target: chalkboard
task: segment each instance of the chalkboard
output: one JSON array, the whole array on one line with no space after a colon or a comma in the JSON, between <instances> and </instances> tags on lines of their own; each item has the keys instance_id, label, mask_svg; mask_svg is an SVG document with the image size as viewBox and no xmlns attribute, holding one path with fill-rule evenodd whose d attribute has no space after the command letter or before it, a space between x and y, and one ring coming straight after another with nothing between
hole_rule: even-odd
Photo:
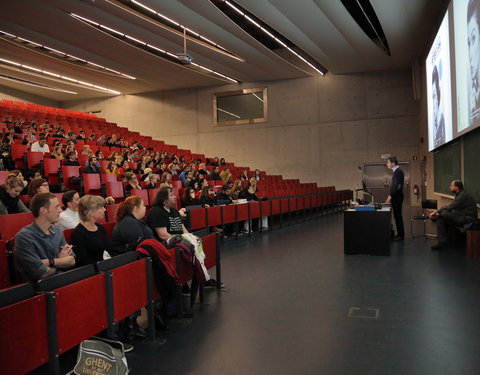
<instances>
[{"instance_id":1,"label":"chalkboard","mask_svg":"<svg viewBox=\"0 0 480 375\"><path fill-rule=\"evenodd\" d=\"M464 176L465 190L476 198L477 203L480 203L480 130L475 130L463 136L464 156Z\"/></svg>"},{"instance_id":2,"label":"chalkboard","mask_svg":"<svg viewBox=\"0 0 480 375\"><path fill-rule=\"evenodd\" d=\"M458 179L462 179L461 172L461 143L458 141L447 145L446 145L434 152L434 191L439 193L452 194L449 189L449 186L452 180Z\"/></svg>"}]
</instances>

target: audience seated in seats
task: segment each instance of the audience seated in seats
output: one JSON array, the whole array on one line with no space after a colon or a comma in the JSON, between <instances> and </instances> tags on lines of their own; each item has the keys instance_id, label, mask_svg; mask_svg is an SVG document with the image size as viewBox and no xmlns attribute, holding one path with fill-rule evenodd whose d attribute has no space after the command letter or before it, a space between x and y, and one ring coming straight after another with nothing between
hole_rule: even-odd
<instances>
[{"instance_id":1,"label":"audience seated in seats","mask_svg":"<svg viewBox=\"0 0 480 375\"><path fill-rule=\"evenodd\" d=\"M148 177L149 183L144 187L147 189L154 189L157 187L157 183L159 179L159 176L156 174L150 174Z\"/></svg>"},{"instance_id":2,"label":"audience seated in seats","mask_svg":"<svg viewBox=\"0 0 480 375\"><path fill-rule=\"evenodd\" d=\"M206 168L205 163L200 163L198 166L198 173L202 175L207 176L210 174Z\"/></svg>"},{"instance_id":3,"label":"audience seated in seats","mask_svg":"<svg viewBox=\"0 0 480 375\"><path fill-rule=\"evenodd\" d=\"M242 185L241 180L236 179L233 185L229 191L228 190L228 194L232 200L238 200L239 198L239 194L241 193L242 189Z\"/></svg>"},{"instance_id":4,"label":"audience seated in seats","mask_svg":"<svg viewBox=\"0 0 480 375\"><path fill-rule=\"evenodd\" d=\"M254 173L253 178L255 178L257 181L261 179L260 174L260 170L258 169L256 169Z\"/></svg>"},{"instance_id":5,"label":"audience seated in seats","mask_svg":"<svg viewBox=\"0 0 480 375\"><path fill-rule=\"evenodd\" d=\"M13 175L20 179L22 183L24 188L20 194L27 194L27 187L28 183L25 179L21 171L17 169L16 169L9 171L9 175Z\"/></svg>"},{"instance_id":6,"label":"audience seated in seats","mask_svg":"<svg viewBox=\"0 0 480 375\"><path fill-rule=\"evenodd\" d=\"M135 190L141 189L141 187L139 183L136 175L132 172L127 172L125 175L125 179L128 184L125 189L128 193L129 192L133 189L137 189Z\"/></svg>"},{"instance_id":7,"label":"audience seated in seats","mask_svg":"<svg viewBox=\"0 0 480 375\"><path fill-rule=\"evenodd\" d=\"M64 211L61 212L59 216L59 220L57 224L62 230L71 229L75 228L80 222L78 210L79 203L80 197L78 192L74 190L71 190L64 193L62 197L62 202L64 206Z\"/></svg>"},{"instance_id":8,"label":"audience seated in seats","mask_svg":"<svg viewBox=\"0 0 480 375\"><path fill-rule=\"evenodd\" d=\"M187 177L187 173L191 171L191 167L190 166L186 166L179 174L178 180L184 183Z\"/></svg>"},{"instance_id":9,"label":"audience seated in seats","mask_svg":"<svg viewBox=\"0 0 480 375\"><path fill-rule=\"evenodd\" d=\"M26 131L23 135L22 144L25 145L30 145L37 141L33 128L30 126L29 126Z\"/></svg>"},{"instance_id":10,"label":"audience seated in seats","mask_svg":"<svg viewBox=\"0 0 480 375\"><path fill-rule=\"evenodd\" d=\"M145 168L145 164L144 162L141 162L137 163L137 170L136 168L133 172L136 174L144 175L143 174L143 172Z\"/></svg>"},{"instance_id":11,"label":"audience seated in seats","mask_svg":"<svg viewBox=\"0 0 480 375\"><path fill-rule=\"evenodd\" d=\"M142 199L138 196L133 195L125 199L125 201L119 205L117 213L117 223L112 231L111 244L111 255L114 256L122 254L126 252L134 250L137 244L146 239L154 239L154 234L148 225L142 220L146 212L146 208Z\"/></svg>"},{"instance_id":12,"label":"audience seated in seats","mask_svg":"<svg viewBox=\"0 0 480 375\"><path fill-rule=\"evenodd\" d=\"M71 244L75 247L75 251L77 258L76 265L78 267L90 264L94 264L99 261L103 260L103 255L104 251L110 252L110 245L105 228L97 222L104 219L105 213L105 202L103 198L99 196L89 195L84 195L79 201L78 208L78 212L80 219L80 223L76 226L71 235Z\"/></svg>"},{"instance_id":13,"label":"audience seated in seats","mask_svg":"<svg viewBox=\"0 0 480 375\"><path fill-rule=\"evenodd\" d=\"M101 172L100 165L96 157L94 156L90 156L88 160L88 163L85 169L85 173L90 174L99 173Z\"/></svg>"},{"instance_id":14,"label":"audience seated in seats","mask_svg":"<svg viewBox=\"0 0 480 375\"><path fill-rule=\"evenodd\" d=\"M167 165L166 163L162 161L159 165L158 173L161 175L166 172L167 172Z\"/></svg>"},{"instance_id":15,"label":"audience seated in seats","mask_svg":"<svg viewBox=\"0 0 480 375\"><path fill-rule=\"evenodd\" d=\"M231 187L228 183L224 185L223 184L221 191L218 192L216 198L216 202L221 205L228 204L232 203L232 200L228 193L228 192L231 188Z\"/></svg>"},{"instance_id":16,"label":"audience seated in seats","mask_svg":"<svg viewBox=\"0 0 480 375\"><path fill-rule=\"evenodd\" d=\"M37 152L50 153L50 150L48 145L46 142L46 137L44 136L40 136L39 140L33 143L31 147L31 151L33 152Z\"/></svg>"},{"instance_id":17,"label":"audience seated in seats","mask_svg":"<svg viewBox=\"0 0 480 375\"><path fill-rule=\"evenodd\" d=\"M23 277L29 281L36 281L73 267L75 264L75 255L72 250L72 246L67 244L62 231L54 224L58 221L61 210L60 205L55 195L48 193L39 193L31 200L31 208L34 218L34 222L20 230L15 237L15 244L13 254L15 263Z\"/></svg>"},{"instance_id":18,"label":"audience seated in seats","mask_svg":"<svg viewBox=\"0 0 480 375\"><path fill-rule=\"evenodd\" d=\"M232 180L232 175L229 168L225 168L220 174L220 176L224 183Z\"/></svg>"},{"instance_id":19,"label":"audience seated in seats","mask_svg":"<svg viewBox=\"0 0 480 375\"><path fill-rule=\"evenodd\" d=\"M182 201L182 207L186 207L195 205L199 205L199 201L198 200L196 197L196 193L194 189L192 188L186 188L184 192L184 195Z\"/></svg>"},{"instance_id":20,"label":"audience seated in seats","mask_svg":"<svg viewBox=\"0 0 480 375\"><path fill-rule=\"evenodd\" d=\"M105 134L103 132L101 135L100 133L100 137L97 139L97 143L99 143L104 144L102 143L106 142ZM97 156L98 158L98 155Z\"/></svg>"},{"instance_id":21,"label":"audience seated in seats","mask_svg":"<svg viewBox=\"0 0 480 375\"><path fill-rule=\"evenodd\" d=\"M119 168L118 169L118 174L123 175L125 175L126 172L128 172L132 171L130 167L129 166L129 162L126 160L124 160L121 167Z\"/></svg>"},{"instance_id":22,"label":"audience seated in seats","mask_svg":"<svg viewBox=\"0 0 480 375\"><path fill-rule=\"evenodd\" d=\"M474 197L466 192L465 193L463 182L459 180L453 180L449 187L450 191L455 195L455 200L450 204L432 212L429 216L432 221L436 221L437 226L438 244L432 247L433 250L442 250L448 247L448 231L449 227L460 227L471 223L477 219L477 212L476 201Z\"/></svg>"},{"instance_id":23,"label":"audience seated in seats","mask_svg":"<svg viewBox=\"0 0 480 375\"><path fill-rule=\"evenodd\" d=\"M161 186L168 186L173 188L172 181L172 176L170 173L166 172L164 172L161 177L160 182Z\"/></svg>"},{"instance_id":24,"label":"audience seated in seats","mask_svg":"<svg viewBox=\"0 0 480 375\"><path fill-rule=\"evenodd\" d=\"M78 158L78 153L75 149L75 146L72 144L68 145L68 143L65 149L65 159L68 159L68 155L71 153L73 153L75 157L74 161L75 160Z\"/></svg>"},{"instance_id":25,"label":"audience seated in seats","mask_svg":"<svg viewBox=\"0 0 480 375\"><path fill-rule=\"evenodd\" d=\"M202 187L201 193L198 201L201 206L207 208L216 205L215 197L213 193L211 193L211 190L209 186L206 186Z\"/></svg>"},{"instance_id":26,"label":"audience seated in seats","mask_svg":"<svg viewBox=\"0 0 480 375\"><path fill-rule=\"evenodd\" d=\"M93 152L90 147L89 145L84 145L83 148L82 155L91 155Z\"/></svg>"},{"instance_id":27,"label":"audience seated in seats","mask_svg":"<svg viewBox=\"0 0 480 375\"><path fill-rule=\"evenodd\" d=\"M195 187L195 183L194 172L190 170L186 173L186 177L183 183L183 186L186 188L193 188Z\"/></svg>"},{"instance_id":28,"label":"audience seated in seats","mask_svg":"<svg viewBox=\"0 0 480 375\"><path fill-rule=\"evenodd\" d=\"M225 166L226 164L226 162L224 158L221 158L219 162L219 166Z\"/></svg>"},{"instance_id":29,"label":"audience seated in seats","mask_svg":"<svg viewBox=\"0 0 480 375\"><path fill-rule=\"evenodd\" d=\"M149 179L149 175L153 174L153 170L149 167L148 167L144 169L144 173L141 178L141 181L148 181Z\"/></svg>"},{"instance_id":30,"label":"audience seated in seats","mask_svg":"<svg viewBox=\"0 0 480 375\"><path fill-rule=\"evenodd\" d=\"M107 160L109 160L113 162L115 162L115 161L119 154L117 153L119 152L113 151L107 158Z\"/></svg>"},{"instance_id":31,"label":"audience seated in seats","mask_svg":"<svg viewBox=\"0 0 480 375\"><path fill-rule=\"evenodd\" d=\"M50 192L49 184L48 183L45 179L41 178L37 178L32 180L31 180L27 187L27 191L29 196L32 198L38 193L46 193Z\"/></svg>"},{"instance_id":32,"label":"audience seated in seats","mask_svg":"<svg viewBox=\"0 0 480 375\"><path fill-rule=\"evenodd\" d=\"M11 146L14 142L13 135L10 133L5 133L2 138L2 140L0 144L0 160L2 160L4 168L9 169L14 165L12 160L11 157Z\"/></svg>"},{"instance_id":33,"label":"audience seated in seats","mask_svg":"<svg viewBox=\"0 0 480 375\"><path fill-rule=\"evenodd\" d=\"M122 155L117 155L114 161L115 165L116 164L118 168L123 165L123 162L124 160Z\"/></svg>"},{"instance_id":34,"label":"audience seated in seats","mask_svg":"<svg viewBox=\"0 0 480 375\"><path fill-rule=\"evenodd\" d=\"M182 222L182 217L185 213L185 208L178 211L174 208L176 202L176 198L172 188L168 187L162 187L156 194L153 202L153 206L150 210L147 216L147 223L152 230L157 240L168 241L170 237L177 234L188 233L188 232Z\"/></svg>"},{"instance_id":35,"label":"audience seated in seats","mask_svg":"<svg viewBox=\"0 0 480 375\"><path fill-rule=\"evenodd\" d=\"M98 161L99 160L105 160L104 157L103 152L98 149L95 153L95 155Z\"/></svg>"},{"instance_id":36,"label":"audience seated in seats","mask_svg":"<svg viewBox=\"0 0 480 375\"><path fill-rule=\"evenodd\" d=\"M66 159L63 163L64 166L80 166L79 162L77 161L77 157L75 152L72 150L73 151L69 151L66 155Z\"/></svg>"},{"instance_id":37,"label":"audience seated in seats","mask_svg":"<svg viewBox=\"0 0 480 375\"><path fill-rule=\"evenodd\" d=\"M218 181L222 181L222 177L220 175L220 168L217 166L215 166L211 174L211 180Z\"/></svg>"},{"instance_id":38,"label":"audience seated in seats","mask_svg":"<svg viewBox=\"0 0 480 375\"><path fill-rule=\"evenodd\" d=\"M243 170L241 178L241 181L249 181L248 170Z\"/></svg>"},{"instance_id":39,"label":"audience seated in seats","mask_svg":"<svg viewBox=\"0 0 480 375\"><path fill-rule=\"evenodd\" d=\"M108 174L118 174L118 168L116 164L112 161L111 160L108 164L106 170L105 168L105 173Z\"/></svg>"},{"instance_id":40,"label":"audience seated in seats","mask_svg":"<svg viewBox=\"0 0 480 375\"><path fill-rule=\"evenodd\" d=\"M238 196L240 200L241 199L245 199L248 201L257 201L259 200L256 194L255 186L251 185L248 185L247 187L240 192Z\"/></svg>"},{"instance_id":41,"label":"audience seated in seats","mask_svg":"<svg viewBox=\"0 0 480 375\"><path fill-rule=\"evenodd\" d=\"M62 150L62 146L55 146L50 156L51 159L63 160L64 158Z\"/></svg>"},{"instance_id":42,"label":"audience seated in seats","mask_svg":"<svg viewBox=\"0 0 480 375\"><path fill-rule=\"evenodd\" d=\"M80 129L79 134L76 138L78 140L84 140L85 142L86 138L85 131L83 130L81 130Z\"/></svg>"},{"instance_id":43,"label":"audience seated in seats","mask_svg":"<svg viewBox=\"0 0 480 375\"><path fill-rule=\"evenodd\" d=\"M19 178L12 174L9 174L6 179L4 184L0 185L0 215L14 214L19 213L26 212L30 212L29 210L23 203L19 198L19 196L24 187L23 182Z\"/></svg>"}]
</instances>

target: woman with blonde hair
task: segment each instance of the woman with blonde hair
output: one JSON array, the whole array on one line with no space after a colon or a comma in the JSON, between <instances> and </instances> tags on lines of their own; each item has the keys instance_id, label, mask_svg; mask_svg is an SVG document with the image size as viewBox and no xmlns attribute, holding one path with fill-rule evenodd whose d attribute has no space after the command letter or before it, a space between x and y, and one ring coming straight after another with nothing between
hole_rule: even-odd
<instances>
[{"instance_id":1,"label":"woman with blonde hair","mask_svg":"<svg viewBox=\"0 0 480 375\"><path fill-rule=\"evenodd\" d=\"M0 185L0 215L15 214L15 213L30 212L28 209L19 198L19 196L24 187L23 182L19 178L12 174L9 174L6 179L4 184Z\"/></svg>"},{"instance_id":2,"label":"woman with blonde hair","mask_svg":"<svg viewBox=\"0 0 480 375\"><path fill-rule=\"evenodd\" d=\"M51 159L63 160L64 158L64 156L62 152L62 146L55 146L50 156Z\"/></svg>"},{"instance_id":3,"label":"woman with blonde hair","mask_svg":"<svg viewBox=\"0 0 480 375\"><path fill-rule=\"evenodd\" d=\"M242 190L242 185L241 180L237 179L233 184L232 188L229 190L228 194L232 200L237 200L239 199L239 195Z\"/></svg>"},{"instance_id":4,"label":"woman with blonde hair","mask_svg":"<svg viewBox=\"0 0 480 375\"><path fill-rule=\"evenodd\" d=\"M160 181L161 187L166 186L173 188L173 186L171 183L172 179L172 175L170 173L166 172L164 172L161 177Z\"/></svg>"},{"instance_id":5,"label":"woman with blonde hair","mask_svg":"<svg viewBox=\"0 0 480 375\"><path fill-rule=\"evenodd\" d=\"M75 246L75 253L77 257L76 266L79 267L90 264L94 264L99 261L103 260L104 251L110 251L110 245L105 228L98 222L104 219L105 213L105 201L102 197L93 195L85 195L79 200L78 207L78 213L80 218L80 222L73 231L71 235L71 244Z\"/></svg>"}]
</instances>

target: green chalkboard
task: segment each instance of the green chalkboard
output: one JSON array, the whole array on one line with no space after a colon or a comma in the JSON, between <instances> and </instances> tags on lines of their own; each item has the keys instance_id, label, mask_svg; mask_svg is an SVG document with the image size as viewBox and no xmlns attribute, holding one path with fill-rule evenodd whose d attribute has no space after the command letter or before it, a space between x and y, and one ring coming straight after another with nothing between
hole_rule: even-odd
<instances>
[{"instance_id":1,"label":"green chalkboard","mask_svg":"<svg viewBox=\"0 0 480 375\"><path fill-rule=\"evenodd\" d=\"M461 145L460 141L458 141L444 146L434 152L434 191L439 193L450 194L449 186L452 180L457 179L461 179Z\"/></svg>"},{"instance_id":2,"label":"green chalkboard","mask_svg":"<svg viewBox=\"0 0 480 375\"><path fill-rule=\"evenodd\" d=\"M465 190L476 198L477 203L480 203L480 128L463 136L464 156L464 176Z\"/></svg>"}]
</instances>

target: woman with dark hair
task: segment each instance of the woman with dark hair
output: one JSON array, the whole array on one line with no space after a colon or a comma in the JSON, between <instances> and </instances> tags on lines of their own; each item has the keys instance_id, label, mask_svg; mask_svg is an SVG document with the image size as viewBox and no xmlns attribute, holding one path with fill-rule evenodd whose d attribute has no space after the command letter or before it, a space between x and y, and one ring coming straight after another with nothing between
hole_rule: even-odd
<instances>
[{"instance_id":1,"label":"woman with dark hair","mask_svg":"<svg viewBox=\"0 0 480 375\"><path fill-rule=\"evenodd\" d=\"M64 206L64 211L61 212L59 216L59 220L57 224L62 230L71 229L75 228L80 222L80 219L78 211L80 197L77 191L71 190L64 193L62 197L62 202Z\"/></svg>"},{"instance_id":2,"label":"woman with dark hair","mask_svg":"<svg viewBox=\"0 0 480 375\"><path fill-rule=\"evenodd\" d=\"M111 160L108 164L106 170L105 168L105 173L108 174L118 174L118 168L116 164L112 161Z\"/></svg>"},{"instance_id":3,"label":"woman with dark hair","mask_svg":"<svg viewBox=\"0 0 480 375\"><path fill-rule=\"evenodd\" d=\"M147 216L147 223L152 230L156 238L162 241L167 241L174 235L178 234L189 233L182 222L181 215L181 211L185 212L185 208L179 211L174 208L176 202L176 198L173 192L173 189L169 187L161 187L156 195L153 202L153 206L150 210Z\"/></svg>"},{"instance_id":4,"label":"woman with dark hair","mask_svg":"<svg viewBox=\"0 0 480 375\"><path fill-rule=\"evenodd\" d=\"M153 232L142 219L145 216L146 208L141 197L132 195L119 205L117 213L117 223L113 230L111 240L112 244L111 249L111 255L114 256L119 255L131 250L134 250L136 245L143 240L154 238Z\"/></svg>"},{"instance_id":5,"label":"woman with dark hair","mask_svg":"<svg viewBox=\"0 0 480 375\"><path fill-rule=\"evenodd\" d=\"M215 205L216 203L214 199L210 196L210 186L204 186L203 188L202 186L201 194L199 200L199 204L203 206L201 207L211 207Z\"/></svg>"},{"instance_id":6,"label":"woman with dark hair","mask_svg":"<svg viewBox=\"0 0 480 375\"><path fill-rule=\"evenodd\" d=\"M222 157L219 162L219 166L225 166L226 164L226 162L224 158Z\"/></svg>"},{"instance_id":7,"label":"woman with dark hair","mask_svg":"<svg viewBox=\"0 0 480 375\"><path fill-rule=\"evenodd\" d=\"M32 198L35 194L39 193L43 193L50 192L48 183L45 179L41 178L38 178L33 180L28 184L27 189L28 195Z\"/></svg>"},{"instance_id":8,"label":"woman with dark hair","mask_svg":"<svg viewBox=\"0 0 480 375\"><path fill-rule=\"evenodd\" d=\"M26 212L30 212L28 209L19 198L19 196L24 187L23 182L19 178L11 174L7 176L4 184L0 185L0 215L12 214Z\"/></svg>"},{"instance_id":9,"label":"woman with dark hair","mask_svg":"<svg viewBox=\"0 0 480 375\"><path fill-rule=\"evenodd\" d=\"M184 196L182 200L182 207L185 207L194 205L198 205L199 203L198 199L196 197L196 193L194 189L192 188L186 188L184 194Z\"/></svg>"},{"instance_id":10,"label":"woman with dark hair","mask_svg":"<svg viewBox=\"0 0 480 375\"><path fill-rule=\"evenodd\" d=\"M256 178L254 179L257 180L257 181L261 179L260 174L260 170L258 169L256 169L252 178Z\"/></svg>"}]
</instances>

